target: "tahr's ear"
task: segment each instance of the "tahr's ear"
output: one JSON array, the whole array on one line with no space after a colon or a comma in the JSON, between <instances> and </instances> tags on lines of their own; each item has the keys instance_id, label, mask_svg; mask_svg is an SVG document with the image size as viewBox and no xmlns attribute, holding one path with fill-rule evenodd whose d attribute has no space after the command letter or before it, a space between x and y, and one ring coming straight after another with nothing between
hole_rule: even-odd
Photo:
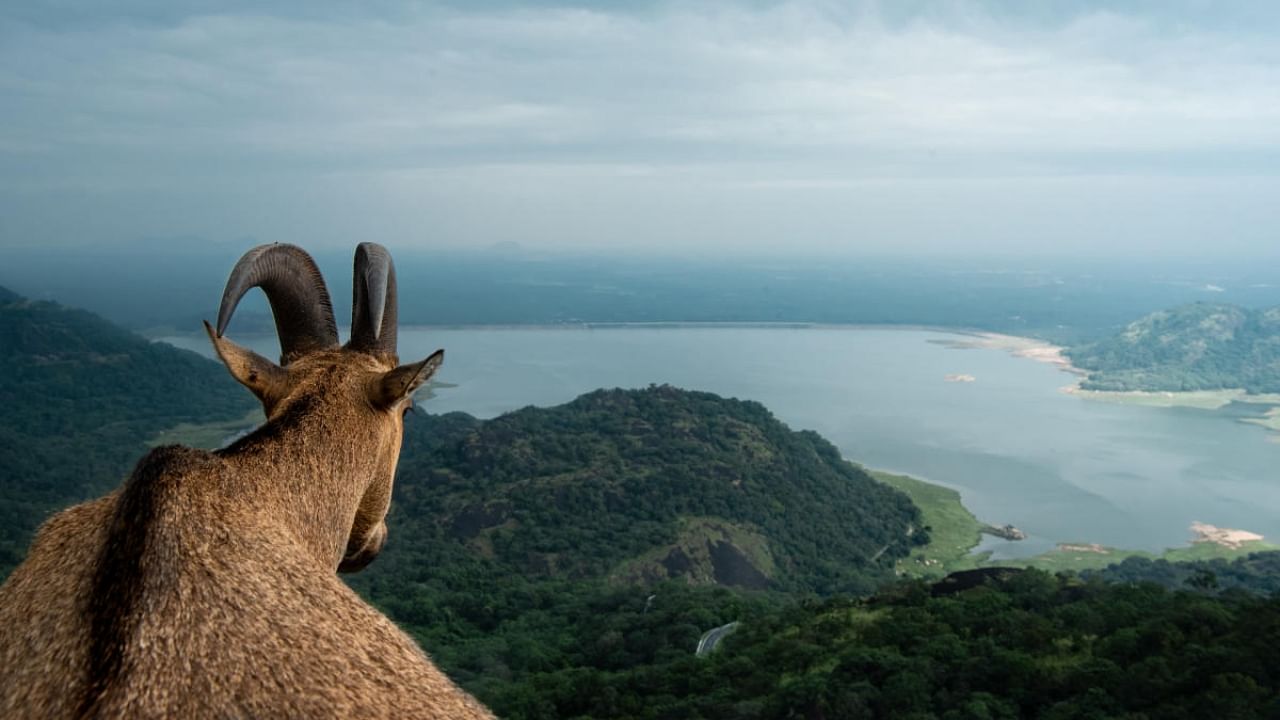
<instances>
[{"instance_id":1,"label":"tahr's ear","mask_svg":"<svg viewBox=\"0 0 1280 720\"><path fill-rule=\"evenodd\" d=\"M430 379L443 362L444 350L438 350L420 362L400 366L382 375L371 388L371 402L377 407L384 409L390 408L409 396Z\"/></svg>"},{"instance_id":2,"label":"tahr's ear","mask_svg":"<svg viewBox=\"0 0 1280 720\"><path fill-rule=\"evenodd\" d=\"M287 394L287 371L266 358L223 337L219 337L209 323L205 321L204 325L216 352L234 378L254 393L263 404L267 412Z\"/></svg>"}]
</instances>

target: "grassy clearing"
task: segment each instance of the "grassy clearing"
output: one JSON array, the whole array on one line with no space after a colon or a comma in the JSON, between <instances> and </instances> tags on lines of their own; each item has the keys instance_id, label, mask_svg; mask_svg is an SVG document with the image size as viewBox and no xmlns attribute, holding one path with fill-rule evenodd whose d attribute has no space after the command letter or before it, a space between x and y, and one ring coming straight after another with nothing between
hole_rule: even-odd
<instances>
[{"instance_id":1,"label":"grassy clearing","mask_svg":"<svg viewBox=\"0 0 1280 720\"><path fill-rule=\"evenodd\" d=\"M910 556L899 561L898 568L900 573L913 577L940 577L955 571L979 567L988 555L971 555L971 550L980 542L980 532L984 525L964 506L957 491L907 476L869 470L872 477L905 493L921 510L924 522L930 529L931 541L927 546L915 549Z\"/></svg>"},{"instance_id":2,"label":"grassy clearing","mask_svg":"<svg viewBox=\"0 0 1280 720\"><path fill-rule=\"evenodd\" d=\"M1218 409L1232 402L1241 402L1267 405L1272 404L1280 404L1280 394L1249 394L1241 389L1168 392L1160 391L1103 391L1087 390L1076 387L1069 390L1070 394L1087 399L1122 404L1138 405L1154 407L1186 407L1213 410Z\"/></svg>"},{"instance_id":3,"label":"grassy clearing","mask_svg":"<svg viewBox=\"0 0 1280 720\"><path fill-rule=\"evenodd\" d=\"M1100 569L1112 564L1121 562L1131 556L1154 558L1153 554L1140 551L1134 551L1105 547L1098 550L1080 550L1059 548L1030 558L1013 559L1002 561L1001 564L1016 567L1031 567L1050 572L1079 571L1089 569Z\"/></svg>"},{"instance_id":4,"label":"grassy clearing","mask_svg":"<svg viewBox=\"0 0 1280 720\"><path fill-rule=\"evenodd\" d=\"M211 449L221 446L226 438L242 430L261 424L265 418L260 410L253 410L242 417L234 419L207 423L182 423L162 431L146 442L149 447L172 444L179 444L198 448Z\"/></svg>"},{"instance_id":5,"label":"grassy clearing","mask_svg":"<svg viewBox=\"0 0 1280 720\"><path fill-rule=\"evenodd\" d=\"M1241 390L1223 390L1176 392L1140 391L1099 391L1076 388L1070 391L1071 394L1082 398L1120 404L1137 405L1153 407L1186 407L1211 410L1218 409L1234 401L1247 401L1248 396Z\"/></svg>"},{"instance_id":6,"label":"grassy clearing","mask_svg":"<svg viewBox=\"0 0 1280 720\"><path fill-rule=\"evenodd\" d=\"M639 557L622 562L609 575L610 582L627 584L643 582L650 578L668 576L662 562L674 550L679 548L694 566L687 574L691 578L701 578L704 583L711 583L714 573L709 548L714 544L727 541L739 550L755 568L768 578L776 577L778 571L766 538L755 529L717 517L681 517L674 543L653 548Z\"/></svg>"},{"instance_id":7,"label":"grassy clearing","mask_svg":"<svg viewBox=\"0 0 1280 720\"><path fill-rule=\"evenodd\" d=\"M1239 548L1231 548L1219 544L1207 542L1198 542L1185 547L1166 550L1160 557L1171 562L1175 562L1212 559L1217 558L1232 559L1246 556L1251 553L1266 551L1280 550L1280 546L1264 541L1243 542Z\"/></svg>"}]
</instances>

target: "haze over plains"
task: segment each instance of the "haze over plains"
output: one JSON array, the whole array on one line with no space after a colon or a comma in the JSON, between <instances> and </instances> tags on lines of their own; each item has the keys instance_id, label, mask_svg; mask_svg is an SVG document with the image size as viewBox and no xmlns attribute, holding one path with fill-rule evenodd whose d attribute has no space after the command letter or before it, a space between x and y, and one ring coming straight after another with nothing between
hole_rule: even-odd
<instances>
[{"instance_id":1,"label":"haze over plains","mask_svg":"<svg viewBox=\"0 0 1280 720\"><path fill-rule=\"evenodd\" d=\"M344 3L227 3L132 0L108 10L65 3L9 3L0 12L0 249L104 247L150 242L167 247L280 240L333 249L372 239L399 248L483 248L510 241L538 250L717 255L977 254L1115 256L1274 255L1280 208L1280 10L1272 3L1147 2L1030 4L983 2L545 4L379 2L359 10Z\"/></svg>"}]
</instances>

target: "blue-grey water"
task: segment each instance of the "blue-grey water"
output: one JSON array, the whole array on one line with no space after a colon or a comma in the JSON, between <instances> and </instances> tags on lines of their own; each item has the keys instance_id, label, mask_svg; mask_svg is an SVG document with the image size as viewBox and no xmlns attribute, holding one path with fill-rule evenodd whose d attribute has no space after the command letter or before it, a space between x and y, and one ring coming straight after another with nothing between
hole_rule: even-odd
<instances>
[{"instance_id":1,"label":"blue-grey water","mask_svg":"<svg viewBox=\"0 0 1280 720\"><path fill-rule=\"evenodd\" d=\"M1236 409L1213 411L1111 404L1064 394L1060 389L1075 379L1058 368L995 349L955 349L933 341L958 338L942 332L910 329L827 328L680 327L676 328L629 328L401 329L400 354L406 361L446 347L446 361L437 379L456 387L440 387L426 408L433 412L461 410L485 418L528 405L556 405L598 387L641 387L658 382L761 402L794 429L814 429L837 445L845 456L871 467L903 472L958 489L966 505L981 519L997 524L1012 523L1029 533L1027 542L991 544L1000 555L1038 554L1060 542L1087 542L1152 551L1187 543L1192 521L1249 530L1280 540L1280 448L1263 428L1238 422ZM276 354L272 337L235 337L268 356ZM210 356L207 340L191 336L165 339ZM975 382L946 382L947 374L972 374Z\"/></svg>"}]
</instances>

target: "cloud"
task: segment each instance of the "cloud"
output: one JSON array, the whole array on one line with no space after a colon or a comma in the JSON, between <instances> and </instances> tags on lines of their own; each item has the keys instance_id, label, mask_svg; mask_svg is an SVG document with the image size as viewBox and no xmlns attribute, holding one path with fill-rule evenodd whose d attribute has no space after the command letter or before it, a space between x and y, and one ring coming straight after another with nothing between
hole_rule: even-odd
<instances>
[{"instance_id":1,"label":"cloud","mask_svg":"<svg viewBox=\"0 0 1280 720\"><path fill-rule=\"evenodd\" d=\"M781 220L804 215L839 222L842 190L900 202L904 186L983 180L975 189L1025 181L1060 188L1062 179L1100 177L1210 178L1275 177L1280 139L1280 50L1262 19L1206 14L1196 5L1139 5L1127 14L1084 5L1042 14L977 3L934 3L906 13L901 3L654 4L627 12L587 7L381 3L366 11L321 4L306 7L132 2L124 14L92 14L61 4L32 5L0 19L0 208L19 214L0 229L0 243L31 232L54 239L74 230L71 220L48 216L67 202L103 217L109 238L163 231L166 223L187 223L168 232L206 234L230 221L241 233L287 232L286 227L332 229L334 204L360 214L380 213L381 231L412 235L418 208L451 213L455 243L490 242L521 231L491 219L512 207L545 238L588 238L568 224L576 199L596 198L580 215L597 233L626 204L675 213L663 236L680 233L678 218L704 229L698 242L729 243L743 223L711 217L698 204L732 214L774 192ZM149 198L173 209L145 219L110 207L146 207ZM643 244L641 229L613 233L612 243ZM816 193L832 204L816 207L799 193Z\"/></svg>"}]
</instances>

